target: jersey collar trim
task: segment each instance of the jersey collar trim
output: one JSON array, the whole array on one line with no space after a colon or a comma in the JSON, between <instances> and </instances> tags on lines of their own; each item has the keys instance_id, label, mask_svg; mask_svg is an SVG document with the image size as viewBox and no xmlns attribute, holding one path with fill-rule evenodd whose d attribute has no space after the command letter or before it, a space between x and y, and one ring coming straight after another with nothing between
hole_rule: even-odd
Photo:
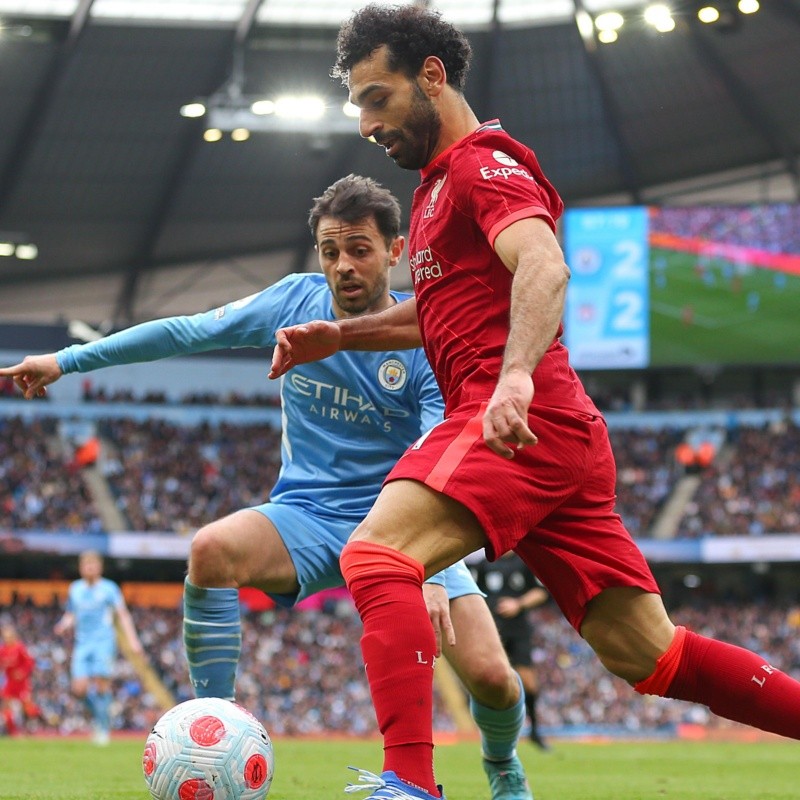
<instances>
[{"instance_id":1,"label":"jersey collar trim","mask_svg":"<svg viewBox=\"0 0 800 800\"><path fill-rule=\"evenodd\" d=\"M498 118L487 122L483 123L468 135L456 141L443 151L432 161L420 170L421 177L422 181L426 180L432 172L439 168L445 159L448 158L452 151L480 133L487 131L503 131L502 127Z\"/></svg>"}]
</instances>

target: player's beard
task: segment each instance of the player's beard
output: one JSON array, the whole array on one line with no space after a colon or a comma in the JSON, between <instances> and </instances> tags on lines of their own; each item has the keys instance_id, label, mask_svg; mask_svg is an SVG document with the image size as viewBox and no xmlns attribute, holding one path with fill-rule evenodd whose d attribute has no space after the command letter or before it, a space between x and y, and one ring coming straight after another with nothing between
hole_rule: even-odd
<instances>
[{"instance_id":1,"label":"player's beard","mask_svg":"<svg viewBox=\"0 0 800 800\"><path fill-rule=\"evenodd\" d=\"M350 298L339 292L338 288L334 289L337 304L342 311L349 315L354 316L377 310L382 306L382 300L387 295L388 282L385 275L379 275L372 286L364 286L365 292L357 298Z\"/></svg>"},{"instance_id":2,"label":"player's beard","mask_svg":"<svg viewBox=\"0 0 800 800\"><path fill-rule=\"evenodd\" d=\"M409 170L419 170L426 166L430 161L440 135L442 124L439 114L429 97L423 93L419 86L413 82L414 91L410 108L401 128L382 138L389 140L400 140L400 146L393 159L399 167Z\"/></svg>"}]
</instances>

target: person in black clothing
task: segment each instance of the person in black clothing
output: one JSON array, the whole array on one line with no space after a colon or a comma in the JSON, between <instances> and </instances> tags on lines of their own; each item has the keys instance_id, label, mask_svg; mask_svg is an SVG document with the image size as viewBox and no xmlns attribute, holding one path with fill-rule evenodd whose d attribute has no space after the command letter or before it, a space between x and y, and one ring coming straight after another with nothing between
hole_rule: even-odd
<instances>
[{"instance_id":1,"label":"person in black clothing","mask_svg":"<svg viewBox=\"0 0 800 800\"><path fill-rule=\"evenodd\" d=\"M494 562L490 562L484 558L469 566L479 587L487 596L487 603L496 623L502 643L512 665L520 676L524 689L526 710L531 722L529 737L531 742L544 751L550 747L538 732L536 709L539 687L538 678L531 658L531 643L533 628L528 611L545 603L549 597L548 593L535 578L520 557L510 550Z\"/></svg>"}]
</instances>

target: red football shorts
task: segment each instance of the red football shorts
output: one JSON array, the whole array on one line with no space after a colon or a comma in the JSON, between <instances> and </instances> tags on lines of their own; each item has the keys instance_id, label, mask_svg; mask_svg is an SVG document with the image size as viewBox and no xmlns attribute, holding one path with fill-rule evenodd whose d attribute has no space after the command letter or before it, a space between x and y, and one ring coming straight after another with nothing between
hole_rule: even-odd
<instances>
[{"instance_id":1,"label":"red football shorts","mask_svg":"<svg viewBox=\"0 0 800 800\"><path fill-rule=\"evenodd\" d=\"M3 699L12 700L29 701L31 697L31 686L29 681L20 682L14 681L7 681L0 691L0 695Z\"/></svg>"},{"instance_id":2,"label":"red football shorts","mask_svg":"<svg viewBox=\"0 0 800 800\"><path fill-rule=\"evenodd\" d=\"M459 411L429 431L405 452L386 480L414 479L462 503L474 513L487 535L486 555L492 560L509 550L515 550L550 592L571 624L579 631L589 601L607 587L637 587L652 593L660 593L647 562L614 510L616 469L605 423L601 416L535 407L528 421L539 442L518 452L508 461L488 449L482 435L483 406L474 405Z\"/></svg>"}]
</instances>

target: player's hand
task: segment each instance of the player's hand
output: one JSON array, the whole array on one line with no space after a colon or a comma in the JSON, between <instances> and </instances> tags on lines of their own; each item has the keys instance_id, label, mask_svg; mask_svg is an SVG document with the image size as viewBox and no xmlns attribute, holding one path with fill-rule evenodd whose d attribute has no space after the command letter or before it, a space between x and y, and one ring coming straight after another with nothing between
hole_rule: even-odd
<instances>
[{"instance_id":1,"label":"player's hand","mask_svg":"<svg viewBox=\"0 0 800 800\"><path fill-rule=\"evenodd\" d=\"M0 377L11 377L26 399L32 399L36 397L43 397L47 394L46 386L59 379L62 373L54 353L42 355L28 356L20 363L10 367L0 369Z\"/></svg>"},{"instance_id":2,"label":"player's hand","mask_svg":"<svg viewBox=\"0 0 800 800\"><path fill-rule=\"evenodd\" d=\"M483 435L487 445L496 453L507 459L514 458L515 451L529 445L537 445L538 439L528 426L528 411L534 395L534 387L531 375L521 371L509 371L501 376L484 413L483 422Z\"/></svg>"},{"instance_id":3,"label":"player's hand","mask_svg":"<svg viewBox=\"0 0 800 800\"><path fill-rule=\"evenodd\" d=\"M517 617L523 609L518 598L506 597L499 598L495 607L495 610L498 615L504 618L509 619Z\"/></svg>"},{"instance_id":4,"label":"player's hand","mask_svg":"<svg viewBox=\"0 0 800 800\"><path fill-rule=\"evenodd\" d=\"M318 320L303 324L280 329L276 333L276 345L273 352L272 363L268 378L273 379L278 378L297 365L320 360L334 354L340 349L341 331L335 322Z\"/></svg>"},{"instance_id":5,"label":"player's hand","mask_svg":"<svg viewBox=\"0 0 800 800\"><path fill-rule=\"evenodd\" d=\"M449 601L445 587L438 584L423 583L423 594L428 612L433 626L436 639L436 656L440 658L443 638L451 647L456 645L455 633L450 616Z\"/></svg>"}]
</instances>

